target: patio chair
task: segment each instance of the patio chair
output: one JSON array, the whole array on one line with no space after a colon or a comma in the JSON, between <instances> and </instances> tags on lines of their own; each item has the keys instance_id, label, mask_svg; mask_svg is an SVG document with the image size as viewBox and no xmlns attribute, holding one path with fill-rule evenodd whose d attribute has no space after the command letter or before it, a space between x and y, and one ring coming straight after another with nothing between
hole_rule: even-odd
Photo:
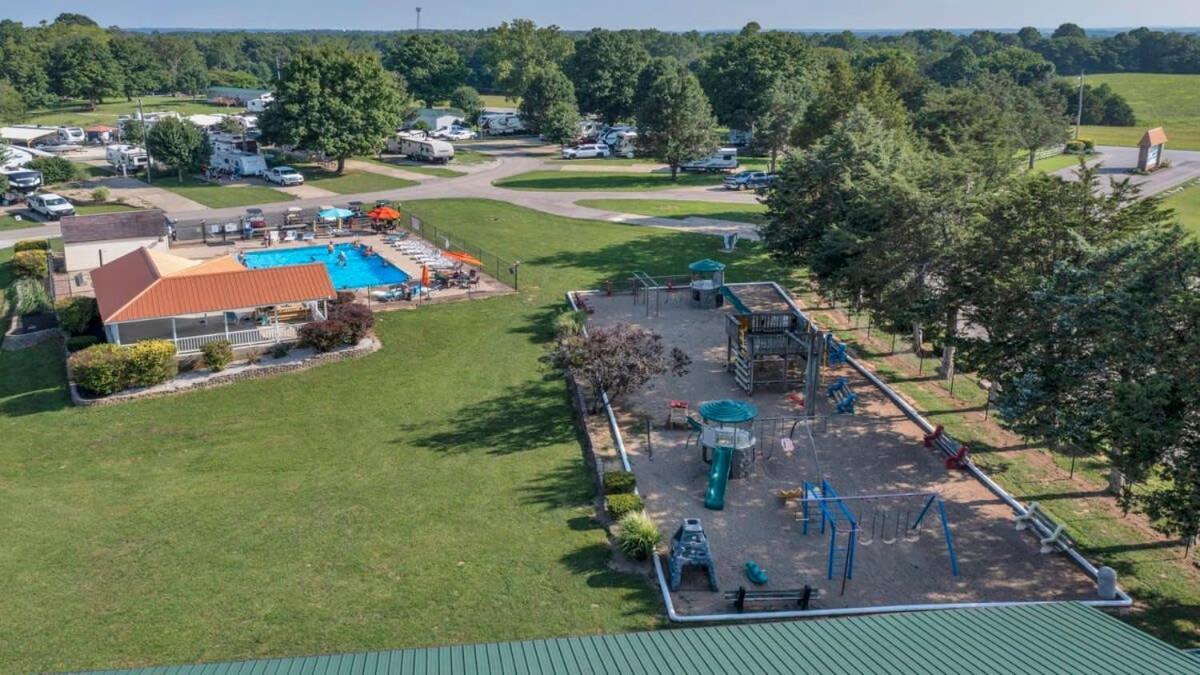
<instances>
[{"instance_id":1,"label":"patio chair","mask_svg":"<svg viewBox=\"0 0 1200 675\"><path fill-rule=\"evenodd\" d=\"M283 240L285 242L293 242L297 241L297 232L294 230L288 230L285 234Z\"/></svg>"}]
</instances>

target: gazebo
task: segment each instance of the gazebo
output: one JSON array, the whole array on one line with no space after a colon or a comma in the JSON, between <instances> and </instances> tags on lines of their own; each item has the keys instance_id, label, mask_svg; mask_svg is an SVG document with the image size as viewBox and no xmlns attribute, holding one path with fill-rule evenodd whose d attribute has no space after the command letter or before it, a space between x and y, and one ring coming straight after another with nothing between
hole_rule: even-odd
<instances>
[{"instance_id":1,"label":"gazebo","mask_svg":"<svg viewBox=\"0 0 1200 675\"><path fill-rule=\"evenodd\" d=\"M749 474L754 461L754 451L756 440L752 431L752 422L758 417L758 410L755 405L747 401L731 399L723 399L703 402L697 410L705 424L701 436L702 459L711 464L711 458L707 455L710 449L720 447L731 448L734 452L734 458L731 464L730 478L740 478Z\"/></svg>"},{"instance_id":2,"label":"gazebo","mask_svg":"<svg viewBox=\"0 0 1200 675\"><path fill-rule=\"evenodd\" d=\"M711 259L703 259L690 264L692 300L693 305L703 308L711 308L720 307L723 303L723 296L721 290L724 285L724 276L725 264Z\"/></svg>"}]
</instances>

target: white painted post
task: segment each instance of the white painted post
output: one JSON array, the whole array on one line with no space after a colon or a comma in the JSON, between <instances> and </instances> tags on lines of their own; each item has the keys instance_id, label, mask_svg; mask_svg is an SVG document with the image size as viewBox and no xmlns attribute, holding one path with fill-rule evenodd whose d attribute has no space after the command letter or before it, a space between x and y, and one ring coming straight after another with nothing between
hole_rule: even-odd
<instances>
[{"instance_id":1,"label":"white painted post","mask_svg":"<svg viewBox=\"0 0 1200 675\"><path fill-rule=\"evenodd\" d=\"M223 310L222 314L225 338L228 340L229 335L228 318L227 314Z\"/></svg>"},{"instance_id":2,"label":"white painted post","mask_svg":"<svg viewBox=\"0 0 1200 675\"><path fill-rule=\"evenodd\" d=\"M176 325L176 321L175 317L171 317L172 337L178 348L178 339Z\"/></svg>"},{"instance_id":3,"label":"white painted post","mask_svg":"<svg viewBox=\"0 0 1200 675\"><path fill-rule=\"evenodd\" d=\"M274 342L277 344L279 341L279 326L278 309L277 306L274 310Z\"/></svg>"}]
</instances>

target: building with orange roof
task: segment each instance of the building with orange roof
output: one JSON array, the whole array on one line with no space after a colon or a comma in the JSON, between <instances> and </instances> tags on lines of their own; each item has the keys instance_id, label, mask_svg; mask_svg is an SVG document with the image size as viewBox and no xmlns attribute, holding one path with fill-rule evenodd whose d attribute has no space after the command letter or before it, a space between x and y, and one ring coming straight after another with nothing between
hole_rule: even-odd
<instances>
[{"instance_id":1,"label":"building with orange roof","mask_svg":"<svg viewBox=\"0 0 1200 675\"><path fill-rule=\"evenodd\" d=\"M325 318L327 302L337 296L324 265L314 264L250 270L228 255L200 262L157 250L141 247L91 271L91 276L100 316L109 343L127 344L146 339L169 339L175 342L179 354L197 353L204 343L228 339L236 348L293 341L301 324Z\"/></svg>"},{"instance_id":2,"label":"building with orange roof","mask_svg":"<svg viewBox=\"0 0 1200 675\"><path fill-rule=\"evenodd\" d=\"M1139 142L1138 169L1142 171L1152 171L1160 166L1163 159L1163 152L1168 139L1162 126L1147 130Z\"/></svg>"}]
</instances>

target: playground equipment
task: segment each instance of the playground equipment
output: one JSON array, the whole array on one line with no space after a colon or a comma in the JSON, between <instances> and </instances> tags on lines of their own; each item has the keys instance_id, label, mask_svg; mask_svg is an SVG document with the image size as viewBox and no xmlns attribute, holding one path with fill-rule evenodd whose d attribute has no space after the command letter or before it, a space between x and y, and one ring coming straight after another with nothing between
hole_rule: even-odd
<instances>
[{"instance_id":1,"label":"playground equipment","mask_svg":"<svg viewBox=\"0 0 1200 675\"><path fill-rule=\"evenodd\" d=\"M840 414L849 414L853 415L856 402L858 396L849 387L849 383L847 377L839 377L834 384L827 387L827 394L835 403L835 411Z\"/></svg>"},{"instance_id":2,"label":"playground equipment","mask_svg":"<svg viewBox=\"0 0 1200 675\"><path fill-rule=\"evenodd\" d=\"M727 346L727 369L733 373L738 384L751 395L756 387L767 385L781 385L787 388L804 387L804 396L798 400L813 400L820 374L822 351L827 341L826 335L797 311L769 312L754 312L744 305L730 287L725 287L725 293L737 311L727 316L726 324Z\"/></svg>"},{"instance_id":3,"label":"playground equipment","mask_svg":"<svg viewBox=\"0 0 1200 675\"><path fill-rule=\"evenodd\" d=\"M747 578L753 583L757 585L765 585L768 581L768 576L766 571L754 561L750 560L745 563L745 573Z\"/></svg>"},{"instance_id":4,"label":"playground equipment","mask_svg":"<svg viewBox=\"0 0 1200 675\"><path fill-rule=\"evenodd\" d=\"M887 544L894 544L902 538L910 543L919 540L921 525L932 508L936 505L943 535L947 548L952 576L959 576L957 557L943 501L936 493L904 493L865 495L840 497L828 480L822 480L819 486L806 481L804 485L804 499L802 503L802 532L807 536L811 517L816 513L820 514L820 534L829 530L830 540L827 562L827 579L832 580L837 569L842 569L842 592L844 593L846 581L852 579L856 546L867 546L877 541ZM853 514L846 503L860 501L878 504L886 500L918 498L925 499L915 518L909 523L910 512L905 510L902 518L898 510L891 515L889 524L889 511L874 509L869 528L864 528L861 520Z\"/></svg>"},{"instance_id":5,"label":"playground equipment","mask_svg":"<svg viewBox=\"0 0 1200 675\"><path fill-rule=\"evenodd\" d=\"M969 450L968 446L957 441L947 434L942 425L938 425L933 432L924 436L923 443L926 448L936 448L940 450L947 456L945 462L946 469L959 469L966 468L968 460Z\"/></svg>"},{"instance_id":6,"label":"playground equipment","mask_svg":"<svg viewBox=\"0 0 1200 675\"><path fill-rule=\"evenodd\" d=\"M716 454L722 447L730 452L728 478L741 478L750 474L757 457L756 448L757 440L753 432L753 423L758 414L757 407L746 401L723 399L702 403L697 410L704 422L699 436L703 462L716 465L716 458L709 455L710 449ZM708 502L715 504L711 494ZM710 488L715 486L710 480ZM723 486L718 490L723 494Z\"/></svg>"},{"instance_id":7,"label":"playground equipment","mask_svg":"<svg viewBox=\"0 0 1200 675\"><path fill-rule=\"evenodd\" d=\"M828 365L833 366L847 363L848 356L847 353L847 345L836 340L832 333L826 333L825 338Z\"/></svg>"},{"instance_id":8,"label":"playground equipment","mask_svg":"<svg viewBox=\"0 0 1200 675\"><path fill-rule=\"evenodd\" d=\"M734 450L728 447L715 447L704 505L709 510L723 510L725 494L730 472Z\"/></svg>"},{"instance_id":9,"label":"playground equipment","mask_svg":"<svg viewBox=\"0 0 1200 675\"><path fill-rule=\"evenodd\" d=\"M724 285L724 276L725 264L711 259L705 259L688 264L691 275L690 287L691 291L691 299L693 306L704 308L721 307L726 296L721 292Z\"/></svg>"},{"instance_id":10,"label":"playground equipment","mask_svg":"<svg viewBox=\"0 0 1200 675\"><path fill-rule=\"evenodd\" d=\"M715 592L719 590L714 560L712 556L708 540L699 519L686 517L671 539L671 550L668 564L670 576L669 585L671 591L677 591L681 585L684 566L703 566L707 573L710 589Z\"/></svg>"}]
</instances>

